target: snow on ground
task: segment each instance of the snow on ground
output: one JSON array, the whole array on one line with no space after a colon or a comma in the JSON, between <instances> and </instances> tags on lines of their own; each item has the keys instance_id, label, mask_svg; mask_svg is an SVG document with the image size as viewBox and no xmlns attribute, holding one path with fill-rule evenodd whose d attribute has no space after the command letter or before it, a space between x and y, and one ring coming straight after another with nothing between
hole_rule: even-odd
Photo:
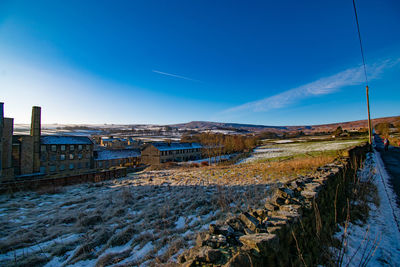
<instances>
[{"instance_id":1,"label":"snow on ground","mask_svg":"<svg viewBox=\"0 0 400 267\"><path fill-rule=\"evenodd\" d=\"M369 154L364 167L360 174L362 179L366 179L370 175L372 175L372 180L377 187L378 195L381 202L377 205L370 203L370 211L367 223L361 224L350 223L347 229L347 243L342 266L399 266L400 264L400 231L397 217L400 216L400 208L396 206L395 195L388 182L389 178L381 159L379 153L375 151ZM336 234L336 237L341 240L345 230L342 226L341 231ZM360 263L367 263L363 265Z\"/></svg>"},{"instance_id":2,"label":"snow on ground","mask_svg":"<svg viewBox=\"0 0 400 267\"><path fill-rule=\"evenodd\" d=\"M283 157L319 151L341 150L358 144L363 141L357 140L342 140L332 141L314 142L310 142L292 143L292 140L281 140L274 143L278 144L272 145L266 145L258 147L254 150L250 157L247 158L240 161L238 164L244 163L248 163L270 158Z\"/></svg>"},{"instance_id":3,"label":"snow on ground","mask_svg":"<svg viewBox=\"0 0 400 267\"><path fill-rule=\"evenodd\" d=\"M0 195L0 266L18 265L47 266L75 266L142 265L157 266L177 258L179 252L192 246L197 233L208 228L209 224L225 219L230 215L236 214L250 206L258 208L269 193L272 185L250 179L246 181L231 182L215 178L203 181L211 173L198 176L201 172L197 169L183 171L182 169L170 171L155 171L132 174L126 178L94 184L77 185L60 188L59 193L52 194L44 192L22 192L11 195Z\"/></svg>"},{"instance_id":4,"label":"snow on ground","mask_svg":"<svg viewBox=\"0 0 400 267\"><path fill-rule=\"evenodd\" d=\"M289 139L287 140L281 140L275 141L273 142L279 144L288 143L293 143L294 141Z\"/></svg>"},{"instance_id":5,"label":"snow on ground","mask_svg":"<svg viewBox=\"0 0 400 267\"><path fill-rule=\"evenodd\" d=\"M197 160L193 160L185 162L181 162L180 165L189 165L193 163L211 162L213 163L218 162L220 162L224 160L228 160L237 155L237 153L233 153L235 154L230 154L213 157L208 158L204 158Z\"/></svg>"}]
</instances>

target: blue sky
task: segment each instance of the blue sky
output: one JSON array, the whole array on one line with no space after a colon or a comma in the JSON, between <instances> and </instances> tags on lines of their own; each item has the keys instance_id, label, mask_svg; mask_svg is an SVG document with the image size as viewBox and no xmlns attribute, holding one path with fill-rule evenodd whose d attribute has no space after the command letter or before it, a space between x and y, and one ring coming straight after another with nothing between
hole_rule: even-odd
<instances>
[{"instance_id":1,"label":"blue sky","mask_svg":"<svg viewBox=\"0 0 400 267\"><path fill-rule=\"evenodd\" d=\"M0 0L0 101L5 102L5 116L14 117L16 123L29 122L31 106L36 105L42 106L43 123L174 123L201 120L277 125L305 125L366 119L365 86L361 68L361 59L352 5L352 1L179 1L16 1ZM372 117L400 115L400 2L395 0L373 1L357 1L369 78Z\"/></svg>"}]
</instances>

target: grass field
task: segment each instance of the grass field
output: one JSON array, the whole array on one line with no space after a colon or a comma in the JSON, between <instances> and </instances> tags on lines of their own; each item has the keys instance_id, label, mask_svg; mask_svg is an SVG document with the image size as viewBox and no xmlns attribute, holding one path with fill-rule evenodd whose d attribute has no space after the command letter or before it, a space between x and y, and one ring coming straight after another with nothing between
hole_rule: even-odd
<instances>
[{"instance_id":1,"label":"grass field","mask_svg":"<svg viewBox=\"0 0 400 267\"><path fill-rule=\"evenodd\" d=\"M352 146L359 144L367 140L361 139L352 139L350 140L344 140L324 141L318 142L314 141L310 142L304 141L294 143L290 142L283 143L271 143L255 148L251 156L241 161L240 163L244 163L259 162L273 158L278 158L295 156L296 155L311 154L315 152L334 152L345 149Z\"/></svg>"},{"instance_id":2,"label":"grass field","mask_svg":"<svg viewBox=\"0 0 400 267\"><path fill-rule=\"evenodd\" d=\"M142 265L156 266L173 264L180 253L193 245L196 233L206 229L208 225L248 209L260 207L268 196L273 188L283 182L314 172L317 167L332 162L338 154L332 148L342 148L357 144L357 142L331 143L320 142L320 146L328 150L318 149L318 143L302 144L277 144L280 150L286 149L297 153L279 152L278 157L267 157L243 164L194 168L181 167L177 169L157 171L145 171L141 173L129 174L126 178L95 184L85 184L59 188L51 188L37 192L25 192L0 196L0 266L19 265L46 266L120 266ZM300 153L303 148L307 153Z\"/></svg>"}]
</instances>

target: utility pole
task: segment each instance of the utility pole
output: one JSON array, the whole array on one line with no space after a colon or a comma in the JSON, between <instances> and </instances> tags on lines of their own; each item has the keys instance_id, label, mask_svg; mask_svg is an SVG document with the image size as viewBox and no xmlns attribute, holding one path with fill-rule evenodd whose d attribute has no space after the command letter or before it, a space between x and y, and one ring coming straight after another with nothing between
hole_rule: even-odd
<instances>
[{"instance_id":1,"label":"utility pole","mask_svg":"<svg viewBox=\"0 0 400 267\"><path fill-rule=\"evenodd\" d=\"M367 102L368 118L368 124L369 140L369 144L372 145L372 126L370 117L370 113L369 96L369 88L367 84L366 86L366 92Z\"/></svg>"},{"instance_id":2,"label":"utility pole","mask_svg":"<svg viewBox=\"0 0 400 267\"><path fill-rule=\"evenodd\" d=\"M360 49L361 53L363 66L366 84L367 107L368 111L368 122L369 140L369 144L372 145L372 127L370 117L369 95L368 79L367 78L366 66L363 48L362 43L360 30L357 13L356 7L355 0L352 0L353 4L354 12L356 23L359 40Z\"/></svg>"}]
</instances>

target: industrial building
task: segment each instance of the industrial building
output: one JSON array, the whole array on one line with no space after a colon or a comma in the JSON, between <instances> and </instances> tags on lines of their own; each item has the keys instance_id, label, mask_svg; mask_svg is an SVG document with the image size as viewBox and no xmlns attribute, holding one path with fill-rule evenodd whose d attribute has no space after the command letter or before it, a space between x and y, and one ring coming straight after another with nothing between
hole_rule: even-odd
<instances>
[{"instance_id":1,"label":"industrial building","mask_svg":"<svg viewBox=\"0 0 400 267\"><path fill-rule=\"evenodd\" d=\"M120 166L121 167L136 168L140 164L140 160L141 156L140 150L136 149L121 149L117 150L115 149L113 150L100 150L94 152L94 157L95 167L98 169L107 169L112 167L116 167Z\"/></svg>"},{"instance_id":2,"label":"industrial building","mask_svg":"<svg viewBox=\"0 0 400 267\"><path fill-rule=\"evenodd\" d=\"M13 135L13 119L4 117L4 103L0 103L0 182L7 182L17 180L33 179L47 177L63 177L91 172L94 171L93 143L88 137L76 136L55 136L57 135L45 136L41 136L41 108L34 106L32 109L31 127L29 135Z\"/></svg>"},{"instance_id":3,"label":"industrial building","mask_svg":"<svg viewBox=\"0 0 400 267\"><path fill-rule=\"evenodd\" d=\"M193 160L197 160L201 158L202 152L202 145L197 143L189 143L167 142L156 142L145 145L142 151L141 156L142 163L150 165L159 165L163 163L170 162L179 162Z\"/></svg>"}]
</instances>

